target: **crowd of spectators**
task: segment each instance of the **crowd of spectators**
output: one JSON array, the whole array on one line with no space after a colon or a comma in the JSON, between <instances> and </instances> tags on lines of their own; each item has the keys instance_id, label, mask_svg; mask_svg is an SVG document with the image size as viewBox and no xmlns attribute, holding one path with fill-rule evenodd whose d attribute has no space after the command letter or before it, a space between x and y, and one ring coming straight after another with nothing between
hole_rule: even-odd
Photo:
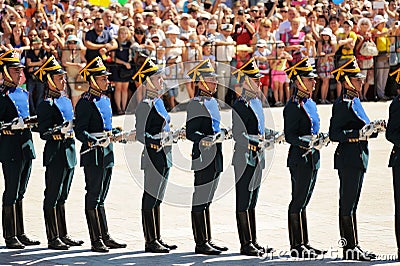
<instances>
[{"instance_id":1,"label":"crowd of spectators","mask_svg":"<svg viewBox=\"0 0 400 266\"><path fill-rule=\"evenodd\" d=\"M316 89L313 96L318 103L328 104L341 94L340 84L335 81L331 73L335 67L355 56L362 71L366 74L367 78L360 96L361 100L387 100L396 93L397 84L388 72L400 65L400 31L399 14L400 0L374 1L345 0L338 4L325 0L302 0L298 1L274 0L144 0L129 0L122 5L112 1L108 7L100 7L82 0L0 0L0 18L1 50L16 49L21 55L21 59L25 66L26 86L31 96L31 112L35 114L35 108L44 98L44 86L31 74L53 54L67 72L69 94L75 105L81 93L87 89L87 85L78 75L80 69L97 56L101 56L112 74L110 78L113 85L113 107L116 114L123 114L126 110L128 101L138 88L131 78L145 57L149 57L160 67L166 68L166 83L170 90L166 96L170 108L174 107L179 97L193 97L194 89L190 84L180 85L179 80L185 78L186 71L193 65L189 62L210 58L218 73L219 88L217 97L231 105L236 96L235 92L226 88L235 88L237 82L230 76L231 68L241 67L250 57L254 56L262 73L261 89L271 105L282 106L289 99L291 87L284 70L307 56L319 77ZM140 91L136 97L142 97Z\"/></svg>"}]
</instances>

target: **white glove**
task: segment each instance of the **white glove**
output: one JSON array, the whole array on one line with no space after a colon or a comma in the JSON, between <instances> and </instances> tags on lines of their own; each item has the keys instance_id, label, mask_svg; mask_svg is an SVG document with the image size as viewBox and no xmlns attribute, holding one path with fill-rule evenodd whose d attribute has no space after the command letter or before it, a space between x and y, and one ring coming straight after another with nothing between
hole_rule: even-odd
<instances>
[{"instance_id":1,"label":"white glove","mask_svg":"<svg viewBox=\"0 0 400 266\"><path fill-rule=\"evenodd\" d=\"M312 147L318 150L322 149L322 148L324 145L324 143L322 139L320 138L318 138L314 140L311 145L312 145Z\"/></svg>"},{"instance_id":2,"label":"white glove","mask_svg":"<svg viewBox=\"0 0 400 266\"><path fill-rule=\"evenodd\" d=\"M173 132L165 132L163 137L160 142L161 146L170 146L172 145L174 140L173 136Z\"/></svg>"},{"instance_id":3,"label":"white glove","mask_svg":"<svg viewBox=\"0 0 400 266\"><path fill-rule=\"evenodd\" d=\"M374 126L371 124L366 124L361 130L360 128L359 135L359 139L364 140L365 140L369 137L374 133Z\"/></svg>"},{"instance_id":4,"label":"white glove","mask_svg":"<svg viewBox=\"0 0 400 266\"><path fill-rule=\"evenodd\" d=\"M24 121L22 117L17 117L19 118L15 118L12 122L11 129L14 130L24 129Z\"/></svg>"},{"instance_id":5,"label":"white glove","mask_svg":"<svg viewBox=\"0 0 400 266\"><path fill-rule=\"evenodd\" d=\"M110 143L110 138L108 137L103 137L105 138L97 139L97 140L95 144L93 145L96 146L107 147Z\"/></svg>"},{"instance_id":6,"label":"white glove","mask_svg":"<svg viewBox=\"0 0 400 266\"><path fill-rule=\"evenodd\" d=\"M270 150L274 148L274 143L275 143L274 139L267 139L269 140L265 140L259 144L262 144L263 147L260 148L264 148L266 150Z\"/></svg>"},{"instance_id":7,"label":"white glove","mask_svg":"<svg viewBox=\"0 0 400 266\"><path fill-rule=\"evenodd\" d=\"M73 127L73 121L71 120L64 122L63 127L62 125L61 132L62 134L66 134L72 131Z\"/></svg>"}]
</instances>

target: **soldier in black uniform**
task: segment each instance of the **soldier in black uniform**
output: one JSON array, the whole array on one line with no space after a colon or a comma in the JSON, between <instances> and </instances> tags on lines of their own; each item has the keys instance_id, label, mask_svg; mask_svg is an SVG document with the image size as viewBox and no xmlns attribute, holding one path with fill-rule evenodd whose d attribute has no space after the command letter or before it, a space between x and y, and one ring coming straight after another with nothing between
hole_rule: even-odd
<instances>
[{"instance_id":1,"label":"soldier in black uniform","mask_svg":"<svg viewBox=\"0 0 400 266\"><path fill-rule=\"evenodd\" d=\"M368 151L368 138L378 136L371 130L362 130L370 121L364 110L360 101L359 96L365 77L361 72L354 58L349 60L332 72L336 76L336 80L342 83L342 93L335 102L333 106L332 114L329 131L329 136L332 141L339 142L334 157L334 168L338 170L340 182L339 217L340 234L343 240L343 259L368 261L376 257L374 254L368 254L362 251L358 244L356 212L362 186L364 174L367 168L369 152Z\"/></svg>"},{"instance_id":2,"label":"soldier in black uniform","mask_svg":"<svg viewBox=\"0 0 400 266\"><path fill-rule=\"evenodd\" d=\"M314 248L309 245L306 210L316 182L317 174L320 164L320 151L310 146L310 142L307 136L314 136L319 133L320 125L320 121L315 102L310 98L315 86L315 79L316 75L308 62L308 58L305 58L286 70L286 71L294 86L293 94L287 103L283 111L285 139L290 145L287 161L291 176L292 190L292 198L288 210L289 237L292 257L305 257L312 258L326 252Z\"/></svg>"},{"instance_id":3,"label":"soldier in black uniform","mask_svg":"<svg viewBox=\"0 0 400 266\"><path fill-rule=\"evenodd\" d=\"M112 128L112 113L110 99L104 94L107 90L109 83L107 75L110 75L103 63L100 57L96 57L83 68L80 73L90 86L88 91L82 95L76 106L75 134L77 139L82 142L81 153L86 152L81 157L80 163L84 168L86 188L85 205L85 212L88 225L92 248L92 251L101 252L109 252L108 248L125 248L127 244L122 244L118 243L111 238L109 234L104 206L104 202L107 195L111 179L112 169L114 162L113 145L108 138L119 130Z\"/></svg>"},{"instance_id":4,"label":"soldier in black uniform","mask_svg":"<svg viewBox=\"0 0 400 266\"><path fill-rule=\"evenodd\" d=\"M388 141L392 142L394 145L391 152L389 161L389 165L392 169L393 179L394 201L395 205L395 232L397 244L398 252L398 259L400 259L400 160L399 156L400 148L400 94L393 99L393 100L389 108L389 117L387 125L386 133L386 137ZM391 76L396 75L395 79L397 83L400 83L400 68L390 73Z\"/></svg>"},{"instance_id":5,"label":"soldier in black uniform","mask_svg":"<svg viewBox=\"0 0 400 266\"><path fill-rule=\"evenodd\" d=\"M71 246L79 246L83 244L83 241L76 241L70 238L67 233L65 214L65 203L68 196L74 172L74 168L76 164L76 159L75 144L73 132L73 119L74 113L71 101L67 96L65 90L66 87L65 72L52 55L34 74L40 81L47 83L47 97L38 107L37 111L39 132L42 139L46 141L43 158L43 163L46 168L45 179L46 186L43 206L49 249L67 249Z\"/></svg>"},{"instance_id":6,"label":"soldier in black uniform","mask_svg":"<svg viewBox=\"0 0 400 266\"><path fill-rule=\"evenodd\" d=\"M235 141L234 153L232 163L234 167L236 183L236 215L239 237L241 245L240 253L243 255L256 256L260 255L266 252L272 252L272 247L267 250L257 243L256 228L255 209L258 197L262 174L265 165L264 150L260 151L260 140L265 132L264 124L265 120L261 101L258 96L260 92L259 87L259 82L261 75L253 57L240 68L232 73L237 79L242 89L240 97L235 102L232 107L232 127L233 137Z\"/></svg>"},{"instance_id":7,"label":"soldier in black uniform","mask_svg":"<svg viewBox=\"0 0 400 266\"><path fill-rule=\"evenodd\" d=\"M163 200L168 178L170 167L172 166L171 145L165 146L162 138L162 134L170 134L170 117L165 108L163 101L160 97L165 93L161 73L156 65L149 59L149 58L148 57L136 73L133 78L138 84L142 84L145 90L145 97L139 104L136 110L136 132L138 141L144 144L144 148L141 159L141 167L144 171L144 190L142 200L142 220L145 239L145 252L167 253L171 250L176 249L177 245L169 245L162 241L160 234L160 205Z\"/></svg>"},{"instance_id":8,"label":"soldier in black uniform","mask_svg":"<svg viewBox=\"0 0 400 266\"><path fill-rule=\"evenodd\" d=\"M19 119L18 123L1 131L0 144L0 161L2 164L3 173L5 181L5 190L3 194L3 207L2 216L3 234L7 248L20 249L27 245L38 245L41 243L30 239L24 234L23 211L23 199L27 186L31 171L32 159L35 159L35 153L32 138L31 130L24 125L23 120L29 118L29 111L28 92L20 87L19 87L23 72L23 65L20 64L19 53L12 50L10 50L0 55L0 70L3 75L4 81L0 88L0 121L3 123L9 123L15 119Z\"/></svg>"},{"instance_id":9,"label":"soldier in black uniform","mask_svg":"<svg viewBox=\"0 0 400 266\"><path fill-rule=\"evenodd\" d=\"M196 66L186 74L191 78L195 88L195 96L189 103L187 107L186 132L186 138L193 141L192 156L192 165L191 169L194 170L194 190L192 202L192 226L195 242L196 242L195 253L210 255L217 255L224 251L228 250L228 248L215 245L211 240L211 234L210 215L209 208L214 196L217 186L220 174L223 170L222 141L214 144L211 140L212 136L219 133L223 136L220 125L221 116L220 115L218 102L212 97L216 90L216 74L208 58Z\"/></svg>"}]
</instances>

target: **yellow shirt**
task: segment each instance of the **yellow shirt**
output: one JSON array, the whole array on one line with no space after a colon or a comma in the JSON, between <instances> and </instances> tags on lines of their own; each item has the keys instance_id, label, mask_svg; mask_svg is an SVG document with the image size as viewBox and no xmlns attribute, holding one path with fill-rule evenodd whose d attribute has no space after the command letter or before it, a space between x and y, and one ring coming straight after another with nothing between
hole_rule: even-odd
<instances>
[{"instance_id":1,"label":"yellow shirt","mask_svg":"<svg viewBox=\"0 0 400 266\"><path fill-rule=\"evenodd\" d=\"M352 58L354 55L354 49L347 48L347 46L343 44L342 53L341 59L346 58ZM339 33L338 36L338 40L343 40L348 38L352 38L356 43L357 38L357 34L355 32L351 31L350 32L348 36L344 33ZM338 48L339 50L339 45Z\"/></svg>"},{"instance_id":2,"label":"yellow shirt","mask_svg":"<svg viewBox=\"0 0 400 266\"><path fill-rule=\"evenodd\" d=\"M379 52L390 52L390 40L388 36L382 36L380 37L376 37L376 40L375 40L377 48ZM378 31L377 29L373 29L372 31L372 35L376 34ZM382 32L388 32L388 30L387 28L383 28Z\"/></svg>"}]
</instances>

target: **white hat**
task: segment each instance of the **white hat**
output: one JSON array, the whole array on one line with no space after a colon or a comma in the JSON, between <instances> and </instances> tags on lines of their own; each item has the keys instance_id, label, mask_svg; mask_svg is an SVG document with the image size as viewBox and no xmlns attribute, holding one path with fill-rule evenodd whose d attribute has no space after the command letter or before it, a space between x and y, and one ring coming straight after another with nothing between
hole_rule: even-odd
<instances>
[{"instance_id":1,"label":"white hat","mask_svg":"<svg viewBox=\"0 0 400 266\"><path fill-rule=\"evenodd\" d=\"M211 19L211 17L210 13L206 12L202 13L201 13L199 17L201 18L205 18L209 20Z\"/></svg>"},{"instance_id":2,"label":"white hat","mask_svg":"<svg viewBox=\"0 0 400 266\"><path fill-rule=\"evenodd\" d=\"M169 25L167 31L166 30L165 34L174 34L179 35L180 33L180 32L179 28L175 25Z\"/></svg>"},{"instance_id":3,"label":"white hat","mask_svg":"<svg viewBox=\"0 0 400 266\"><path fill-rule=\"evenodd\" d=\"M376 15L373 20L374 27L375 27L380 24L382 23L386 23L388 21L381 15Z\"/></svg>"},{"instance_id":4,"label":"white hat","mask_svg":"<svg viewBox=\"0 0 400 266\"><path fill-rule=\"evenodd\" d=\"M333 34L331 29L327 27L328 28L324 28L320 34L321 35L325 35L330 36L331 40L333 36Z\"/></svg>"},{"instance_id":5,"label":"white hat","mask_svg":"<svg viewBox=\"0 0 400 266\"><path fill-rule=\"evenodd\" d=\"M266 47L267 45L267 44L266 40L262 39L259 39L256 44L257 47Z\"/></svg>"},{"instance_id":6,"label":"white hat","mask_svg":"<svg viewBox=\"0 0 400 266\"><path fill-rule=\"evenodd\" d=\"M183 19L185 17L190 19L193 17L189 14L187 13L183 13L180 15L180 19Z\"/></svg>"},{"instance_id":7,"label":"white hat","mask_svg":"<svg viewBox=\"0 0 400 266\"><path fill-rule=\"evenodd\" d=\"M222 24L221 26L221 30L225 30L230 31L233 29L233 25L231 24Z\"/></svg>"}]
</instances>

